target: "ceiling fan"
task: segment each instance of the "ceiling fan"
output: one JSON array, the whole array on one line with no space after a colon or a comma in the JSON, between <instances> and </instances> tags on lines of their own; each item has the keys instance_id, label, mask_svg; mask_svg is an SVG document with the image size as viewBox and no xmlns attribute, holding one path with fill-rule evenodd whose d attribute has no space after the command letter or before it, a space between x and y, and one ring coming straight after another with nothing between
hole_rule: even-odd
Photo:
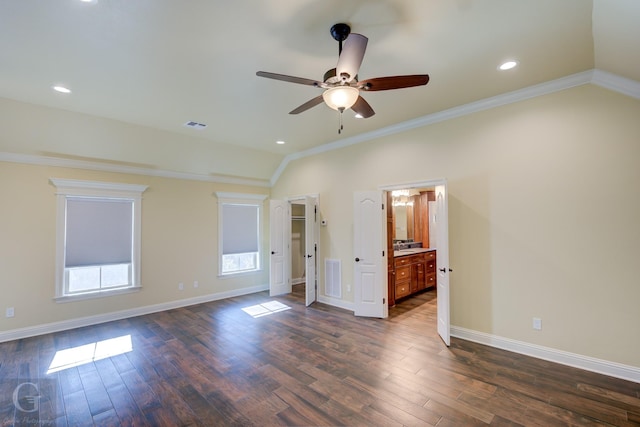
<instances>
[{"instance_id":1,"label":"ceiling fan","mask_svg":"<svg viewBox=\"0 0 640 427\"><path fill-rule=\"evenodd\" d=\"M257 71L256 76L312 86L324 89L322 94L306 102L293 110L288 114L298 114L324 102L331 108L340 112L340 122L338 133L343 129L342 122L342 114L345 110L350 108L357 114L363 118L368 118L374 115L374 111L367 101L360 95L360 91L377 91L397 89L425 85L430 81L428 74L379 77L358 81L358 72L364 56L368 40L365 36L351 32L350 26L344 23L338 23L331 27L330 32L333 38L339 42L339 57L336 67L327 71L322 81L262 71Z\"/></svg>"}]
</instances>

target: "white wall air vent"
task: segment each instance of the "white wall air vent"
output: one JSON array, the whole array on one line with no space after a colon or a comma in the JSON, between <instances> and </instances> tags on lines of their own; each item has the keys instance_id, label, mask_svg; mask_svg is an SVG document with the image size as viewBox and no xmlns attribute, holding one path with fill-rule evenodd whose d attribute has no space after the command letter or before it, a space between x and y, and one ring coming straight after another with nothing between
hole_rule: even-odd
<instances>
[{"instance_id":1,"label":"white wall air vent","mask_svg":"<svg viewBox=\"0 0 640 427\"><path fill-rule=\"evenodd\" d=\"M206 128L207 126L206 124L200 123L193 121L189 121L184 124L185 127L187 127L201 130L202 129Z\"/></svg>"},{"instance_id":2,"label":"white wall air vent","mask_svg":"<svg viewBox=\"0 0 640 427\"><path fill-rule=\"evenodd\" d=\"M325 292L326 296L337 298L341 298L341 260L337 259L325 259Z\"/></svg>"}]
</instances>

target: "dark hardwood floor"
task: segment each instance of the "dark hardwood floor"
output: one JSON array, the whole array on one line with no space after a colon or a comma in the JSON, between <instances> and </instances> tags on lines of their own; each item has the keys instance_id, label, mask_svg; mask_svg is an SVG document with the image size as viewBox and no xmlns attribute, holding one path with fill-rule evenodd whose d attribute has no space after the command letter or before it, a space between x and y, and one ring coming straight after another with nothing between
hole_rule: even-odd
<instances>
[{"instance_id":1,"label":"dark hardwood floor","mask_svg":"<svg viewBox=\"0 0 640 427\"><path fill-rule=\"evenodd\" d=\"M397 304L386 320L357 318L350 312L320 304L304 307L304 294L298 289L290 296L271 298L265 292L73 330L0 344L0 425L195 426L343 425L352 426L394 426L407 425L460 426L489 425L501 426L612 425L621 426L640 425L640 385L559 365L457 339L447 348L435 333L436 298L433 290ZM292 308L272 313L254 318L241 309L275 300Z\"/></svg>"}]
</instances>

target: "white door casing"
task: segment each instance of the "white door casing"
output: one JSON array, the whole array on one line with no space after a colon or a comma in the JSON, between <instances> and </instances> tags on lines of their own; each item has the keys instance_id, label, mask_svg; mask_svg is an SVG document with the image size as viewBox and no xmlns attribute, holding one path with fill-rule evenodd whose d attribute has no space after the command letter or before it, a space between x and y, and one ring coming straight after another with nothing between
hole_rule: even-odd
<instances>
[{"instance_id":1,"label":"white door casing","mask_svg":"<svg viewBox=\"0 0 640 427\"><path fill-rule=\"evenodd\" d=\"M435 187L436 205L435 219L436 227L436 244L437 254L436 258L437 276L437 327L438 333L448 347L450 344L450 304L449 269L448 226L448 202L447 187L446 181Z\"/></svg>"},{"instance_id":2,"label":"white door casing","mask_svg":"<svg viewBox=\"0 0 640 427\"><path fill-rule=\"evenodd\" d=\"M305 272L306 279L305 290L305 305L308 306L317 300L317 246L318 238L317 215L317 198L308 196L305 196Z\"/></svg>"},{"instance_id":3,"label":"white door casing","mask_svg":"<svg viewBox=\"0 0 640 427\"><path fill-rule=\"evenodd\" d=\"M358 316L383 318L389 316L386 301L386 276L382 274L386 259L383 255L383 230L386 226L386 220L382 206L382 191L370 191L354 193L354 281L354 314Z\"/></svg>"},{"instance_id":4,"label":"white door casing","mask_svg":"<svg viewBox=\"0 0 640 427\"><path fill-rule=\"evenodd\" d=\"M292 291L290 279L289 257L289 252L290 230L291 226L290 222L289 203L281 200L270 200L270 279L269 284L270 292L270 296L285 294Z\"/></svg>"}]
</instances>

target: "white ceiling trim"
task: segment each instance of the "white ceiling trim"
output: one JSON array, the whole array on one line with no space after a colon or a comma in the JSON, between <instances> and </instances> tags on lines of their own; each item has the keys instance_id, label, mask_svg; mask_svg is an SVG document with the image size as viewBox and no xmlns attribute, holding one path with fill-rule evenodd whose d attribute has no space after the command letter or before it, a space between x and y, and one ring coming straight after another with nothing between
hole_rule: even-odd
<instances>
[{"instance_id":1,"label":"white ceiling trim","mask_svg":"<svg viewBox=\"0 0 640 427\"><path fill-rule=\"evenodd\" d=\"M619 76L615 74L601 70L595 69L593 72L592 83L607 89L632 97L636 99L640 99L640 82L634 80Z\"/></svg>"},{"instance_id":2,"label":"white ceiling trim","mask_svg":"<svg viewBox=\"0 0 640 427\"><path fill-rule=\"evenodd\" d=\"M269 181L263 180L231 177L215 175L206 175L136 167L120 165L106 164L95 162L71 159L64 159L52 157L0 152L0 161L8 162L79 169L119 173L159 177L166 178L191 180L208 182L265 187L270 187Z\"/></svg>"},{"instance_id":3,"label":"white ceiling trim","mask_svg":"<svg viewBox=\"0 0 640 427\"><path fill-rule=\"evenodd\" d=\"M640 82L625 78L601 70L593 69L547 82L481 100L390 126L370 132L346 138L286 156L273 175L270 181L271 187L275 184L290 162L295 160L383 137L448 120L485 110L564 90L578 86L591 83L635 98L640 99Z\"/></svg>"},{"instance_id":4,"label":"white ceiling trim","mask_svg":"<svg viewBox=\"0 0 640 427\"><path fill-rule=\"evenodd\" d=\"M560 91L585 84L593 84L640 100L640 82L597 69L593 69L529 87L474 102L400 123L370 132L339 140L303 151L291 154L285 157L269 180L197 174L110 164L72 159L67 159L35 155L0 152L0 161L29 164L130 174L168 178L253 186L270 188L275 184L290 162L299 159L418 128L485 110Z\"/></svg>"}]
</instances>

